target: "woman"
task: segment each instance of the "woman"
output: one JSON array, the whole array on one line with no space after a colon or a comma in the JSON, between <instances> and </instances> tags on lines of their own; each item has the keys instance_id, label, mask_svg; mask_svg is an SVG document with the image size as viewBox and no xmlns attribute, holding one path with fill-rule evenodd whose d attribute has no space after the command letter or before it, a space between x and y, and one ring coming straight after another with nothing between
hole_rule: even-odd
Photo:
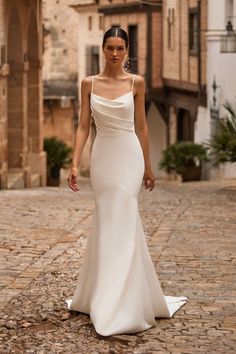
<instances>
[{"instance_id":1,"label":"woman","mask_svg":"<svg viewBox=\"0 0 236 354\"><path fill-rule=\"evenodd\" d=\"M82 102L80 122L76 135L74 153L71 168L68 179L69 187L74 191L78 191L79 187L77 183L77 171L85 143L89 135L91 109L96 127L96 135L91 152L90 171L90 178L95 200L95 209L91 232L88 240L84 258L77 285L73 298L66 300L69 309L89 314L96 331L103 336L125 333L135 333L149 328L156 325L155 317L171 317L186 301L186 297L165 297L162 292L147 246L138 209L138 195L144 178L145 188L152 192L155 185L155 179L151 166L149 154L148 135L145 113L145 92L144 81L141 76L128 74L122 67L128 50L128 37L125 31L117 27L110 29L105 33L102 46L106 63L103 71L98 75L86 78L82 82Z\"/></svg>"}]
</instances>

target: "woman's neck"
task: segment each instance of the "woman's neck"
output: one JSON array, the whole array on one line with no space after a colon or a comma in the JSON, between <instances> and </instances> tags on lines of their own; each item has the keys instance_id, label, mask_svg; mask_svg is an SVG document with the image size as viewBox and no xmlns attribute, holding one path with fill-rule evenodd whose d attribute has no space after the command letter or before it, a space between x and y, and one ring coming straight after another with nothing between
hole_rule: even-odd
<instances>
[{"instance_id":1,"label":"woman's neck","mask_svg":"<svg viewBox=\"0 0 236 354\"><path fill-rule=\"evenodd\" d=\"M111 66L106 64L104 69L101 73L102 75L111 77L116 78L121 76L125 74L127 72L122 68L124 67L120 67L120 66L116 68L112 67Z\"/></svg>"}]
</instances>

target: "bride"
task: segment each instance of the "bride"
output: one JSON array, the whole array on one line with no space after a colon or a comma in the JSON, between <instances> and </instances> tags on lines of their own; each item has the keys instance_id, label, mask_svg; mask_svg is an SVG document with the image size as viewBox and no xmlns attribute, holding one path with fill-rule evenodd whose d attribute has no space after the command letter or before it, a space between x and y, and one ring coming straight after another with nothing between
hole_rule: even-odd
<instances>
[{"instance_id":1,"label":"bride","mask_svg":"<svg viewBox=\"0 0 236 354\"><path fill-rule=\"evenodd\" d=\"M145 86L144 79L138 75L131 75L124 70L123 64L128 52L128 37L126 32L119 27L113 27L106 32L103 39L102 47L105 58L105 66L102 72L97 75L83 79L81 87L81 112L79 126L76 133L72 163L68 178L69 187L74 191L79 191L77 176L82 153L90 132L90 117L92 113L96 128L96 136L91 150L90 167L90 178L95 204L95 208L91 228L79 277L73 297L65 300L69 310L85 313L89 315L97 333L106 336L125 333L135 333L156 326L155 317L169 318L187 301L187 297L164 296L147 246L138 207L138 195L144 179L145 189L152 191L155 186L156 179L152 171L149 154L148 133L145 114Z\"/></svg>"}]
</instances>

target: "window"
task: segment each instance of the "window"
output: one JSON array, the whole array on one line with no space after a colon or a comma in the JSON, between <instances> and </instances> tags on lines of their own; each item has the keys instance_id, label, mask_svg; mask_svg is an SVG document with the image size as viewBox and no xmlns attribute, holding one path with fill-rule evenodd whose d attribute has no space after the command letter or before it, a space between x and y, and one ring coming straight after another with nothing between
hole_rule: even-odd
<instances>
[{"instance_id":1,"label":"window","mask_svg":"<svg viewBox=\"0 0 236 354\"><path fill-rule=\"evenodd\" d=\"M197 55L198 51L198 28L199 24L198 23L198 11L195 7L194 9L191 9L189 13L189 49L190 55Z\"/></svg>"},{"instance_id":2,"label":"window","mask_svg":"<svg viewBox=\"0 0 236 354\"><path fill-rule=\"evenodd\" d=\"M175 13L174 15L174 11L173 7L171 10L169 7L168 12L168 19L167 17L168 25L168 49L173 50L174 50L174 19Z\"/></svg>"},{"instance_id":3,"label":"window","mask_svg":"<svg viewBox=\"0 0 236 354\"><path fill-rule=\"evenodd\" d=\"M92 29L92 16L88 16L88 30L91 31Z\"/></svg>"},{"instance_id":4,"label":"window","mask_svg":"<svg viewBox=\"0 0 236 354\"><path fill-rule=\"evenodd\" d=\"M87 46L86 49L86 75L89 76L93 75L98 74L99 70L99 47L97 46Z\"/></svg>"},{"instance_id":5,"label":"window","mask_svg":"<svg viewBox=\"0 0 236 354\"><path fill-rule=\"evenodd\" d=\"M138 30L137 25L129 25L128 29L129 43L129 52L130 68L130 72L135 73L139 72L138 71L138 49L137 34Z\"/></svg>"},{"instance_id":6,"label":"window","mask_svg":"<svg viewBox=\"0 0 236 354\"><path fill-rule=\"evenodd\" d=\"M99 30L104 30L104 18L101 14L99 17Z\"/></svg>"}]
</instances>

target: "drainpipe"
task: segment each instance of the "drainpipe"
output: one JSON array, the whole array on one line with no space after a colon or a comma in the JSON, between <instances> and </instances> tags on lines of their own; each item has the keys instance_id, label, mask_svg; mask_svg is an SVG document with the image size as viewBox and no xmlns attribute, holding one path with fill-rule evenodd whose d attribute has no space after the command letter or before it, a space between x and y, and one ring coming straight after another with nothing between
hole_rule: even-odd
<instances>
[{"instance_id":1,"label":"drainpipe","mask_svg":"<svg viewBox=\"0 0 236 354\"><path fill-rule=\"evenodd\" d=\"M198 96L199 100L201 100L202 92L202 76L201 78L202 70L202 66L201 49L201 2L202 1L198 0L197 4L198 10L198 91Z\"/></svg>"},{"instance_id":2,"label":"drainpipe","mask_svg":"<svg viewBox=\"0 0 236 354\"><path fill-rule=\"evenodd\" d=\"M149 94L152 87L152 12L149 6L148 5L147 12L147 18L146 16L147 22L147 38L146 65L146 81L147 91Z\"/></svg>"}]
</instances>

